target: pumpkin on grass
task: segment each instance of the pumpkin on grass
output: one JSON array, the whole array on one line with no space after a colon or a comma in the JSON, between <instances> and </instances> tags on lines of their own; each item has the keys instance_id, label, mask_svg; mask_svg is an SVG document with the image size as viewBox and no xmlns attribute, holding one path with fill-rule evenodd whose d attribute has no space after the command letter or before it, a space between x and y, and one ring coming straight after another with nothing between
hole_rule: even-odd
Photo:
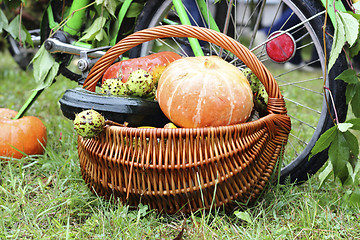
<instances>
[{"instance_id":1,"label":"pumpkin on grass","mask_svg":"<svg viewBox=\"0 0 360 240\"><path fill-rule=\"evenodd\" d=\"M47 139L46 129L44 125L40 119L36 117L32 116L26 116L19 119L13 120L17 113L16 111L9 109L4 108L0 108L0 156L6 157L21 158L25 155L34 155L43 154Z\"/></svg>"},{"instance_id":2,"label":"pumpkin on grass","mask_svg":"<svg viewBox=\"0 0 360 240\"><path fill-rule=\"evenodd\" d=\"M253 107L253 95L248 80L240 70L231 64L216 56L202 56L198 57L189 57L177 60L169 64L160 77L157 90L157 99L161 109L170 120L177 125L183 127L197 127L220 126L230 125L245 122L251 114Z\"/></svg>"}]
</instances>

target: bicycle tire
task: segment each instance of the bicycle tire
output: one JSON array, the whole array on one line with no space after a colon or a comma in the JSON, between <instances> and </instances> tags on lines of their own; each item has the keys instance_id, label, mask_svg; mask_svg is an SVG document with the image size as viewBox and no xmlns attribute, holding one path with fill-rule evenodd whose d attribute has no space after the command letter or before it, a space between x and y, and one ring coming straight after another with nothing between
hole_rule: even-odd
<instances>
[{"instance_id":1,"label":"bicycle tire","mask_svg":"<svg viewBox=\"0 0 360 240\"><path fill-rule=\"evenodd\" d=\"M298 146L292 145L286 151L294 151L290 155L295 155L290 159L284 159L280 175L280 183L291 182L301 183L305 181L319 170L328 159L327 149L309 159L311 150L322 133L333 126L333 118L330 116L335 116L334 109L329 99L330 111L329 115L327 105L323 100L325 94L328 100L331 96L327 92L321 96L316 98L321 101L318 105L319 110L314 111L315 119L313 125L308 126L313 129L306 130L312 134L305 140L299 139L301 132L300 127L303 128L307 121L291 116L292 112L289 113L293 126L299 125L298 131L293 129L287 145L297 143L303 145L298 153L296 149ZM282 0L280 4L283 4L290 8L301 21L301 23L305 28L306 34L310 36L313 45L316 50L322 70L324 70L325 58L323 42L323 32L322 27L324 24L325 14L317 15L325 10L320 2L307 0ZM338 119L341 123L345 120L347 112L345 93L346 84L338 80L334 81L335 77L348 67L346 60L345 55L341 54L337 60L335 65L327 75L320 71L319 75L326 78L326 84L332 94L337 112ZM162 23L159 19L166 15L170 15L172 0L151 0L148 1L138 19L135 31L137 31L157 25ZM326 27L326 56L329 56L332 44L332 40L331 36L335 30L328 19ZM130 51L130 57L139 57L155 51L148 46L140 45ZM308 95L302 96L286 96L287 105L297 105L302 107L302 103ZM263 60L265 65L275 64L272 62L268 63L268 59L263 58L263 51L256 52ZM287 72L274 75L276 79L283 81L281 78ZM301 71L300 67L292 70L295 73ZM309 93L310 96L320 93L315 91ZM251 1L241 1L245 3L245 8L250 6L246 5ZM285 93L291 91L285 88ZM298 88L297 83L292 86ZM299 99L293 102L292 98ZM294 136L294 133L299 134L299 136ZM258 5L263 1L257 1ZM173 11L171 15L177 15ZM240 37L234 36L240 41ZM285 84L278 84L285 87ZM305 103L304 107L309 108ZM312 65L302 65L308 67ZM253 43L250 39L250 45ZM302 111L308 111L308 108ZM294 143L289 142L294 140ZM314 18L309 20L312 16Z\"/></svg>"},{"instance_id":2,"label":"bicycle tire","mask_svg":"<svg viewBox=\"0 0 360 240\"><path fill-rule=\"evenodd\" d=\"M163 127L169 121L162 112L157 102L150 100L133 97L105 96L103 94L91 92L82 88L67 89L59 101L61 110L64 116L69 119L74 121L75 114L88 109L92 109L102 114L106 119L121 123L127 123L133 127L146 126Z\"/></svg>"}]
</instances>

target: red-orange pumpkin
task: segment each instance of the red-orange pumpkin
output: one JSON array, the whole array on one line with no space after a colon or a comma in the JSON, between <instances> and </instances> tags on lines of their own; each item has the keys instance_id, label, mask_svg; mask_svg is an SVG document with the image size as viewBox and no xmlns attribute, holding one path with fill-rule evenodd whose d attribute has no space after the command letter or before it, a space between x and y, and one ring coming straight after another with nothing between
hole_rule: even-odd
<instances>
[{"instance_id":1,"label":"red-orange pumpkin","mask_svg":"<svg viewBox=\"0 0 360 240\"><path fill-rule=\"evenodd\" d=\"M229 125L244 122L249 118L253 108L253 95L249 83L243 73L233 65L216 56L206 56L202 57L190 57L177 60L170 64L162 74L159 80L157 91L157 99L161 109L170 120L177 125L183 127L200 127Z\"/></svg>"},{"instance_id":2,"label":"red-orange pumpkin","mask_svg":"<svg viewBox=\"0 0 360 240\"><path fill-rule=\"evenodd\" d=\"M165 51L163 52L155 53L147 56L136 58L124 60L114 64L109 67L105 72L103 76L103 82L107 79L116 78L121 78L122 82L126 82L130 74L131 73L139 69L143 69L153 75L154 81L157 81L162 72L168 64L182 57L175 52Z\"/></svg>"},{"instance_id":3,"label":"red-orange pumpkin","mask_svg":"<svg viewBox=\"0 0 360 240\"><path fill-rule=\"evenodd\" d=\"M28 155L34 155L43 154L47 139L46 129L44 125L40 119L36 117L32 116L28 116L15 120L13 120L17 113L16 111L9 109L4 108L0 108L0 156L10 157L17 158L22 158L23 156L22 152Z\"/></svg>"}]
</instances>

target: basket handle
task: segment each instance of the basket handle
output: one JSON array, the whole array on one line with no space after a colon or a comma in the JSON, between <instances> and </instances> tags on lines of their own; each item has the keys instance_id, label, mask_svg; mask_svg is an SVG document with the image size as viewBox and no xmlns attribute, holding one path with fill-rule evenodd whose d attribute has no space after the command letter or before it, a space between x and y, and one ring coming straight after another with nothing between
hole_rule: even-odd
<instances>
[{"instance_id":1,"label":"basket handle","mask_svg":"<svg viewBox=\"0 0 360 240\"><path fill-rule=\"evenodd\" d=\"M269 96L268 109L269 112L286 114L285 102L284 101L277 83L272 75L257 57L247 48L232 38L222 33L206 28L187 25L166 25L146 29L136 32L124 38L106 52L106 54L100 58L92 68L85 81L83 87L88 90L94 92L97 83L103 74L118 57L125 52L138 45L145 42L160 38L175 37L190 37L209 42L217 45L235 54L246 66L250 68L263 84Z\"/></svg>"}]
</instances>

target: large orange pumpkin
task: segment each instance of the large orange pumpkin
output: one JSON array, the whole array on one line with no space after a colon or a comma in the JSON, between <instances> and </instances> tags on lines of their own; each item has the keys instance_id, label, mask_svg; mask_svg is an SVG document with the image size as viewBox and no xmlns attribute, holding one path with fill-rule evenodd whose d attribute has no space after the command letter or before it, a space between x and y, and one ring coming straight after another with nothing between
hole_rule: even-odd
<instances>
[{"instance_id":1,"label":"large orange pumpkin","mask_svg":"<svg viewBox=\"0 0 360 240\"><path fill-rule=\"evenodd\" d=\"M170 64L162 74L159 80L157 91L157 99L161 109L168 118L177 125L183 127L200 127L228 125L245 122L251 114L253 107L253 95L249 83L243 73L233 65L216 56L204 56L200 57L190 57L177 60Z\"/></svg>"},{"instance_id":2,"label":"large orange pumpkin","mask_svg":"<svg viewBox=\"0 0 360 240\"><path fill-rule=\"evenodd\" d=\"M23 156L22 152L28 155L34 155L43 154L47 139L46 129L44 125L40 119L36 117L32 116L26 116L16 120L12 120L16 116L17 112L13 110L4 108L0 108L0 156L10 157L17 158L22 158Z\"/></svg>"}]
</instances>

